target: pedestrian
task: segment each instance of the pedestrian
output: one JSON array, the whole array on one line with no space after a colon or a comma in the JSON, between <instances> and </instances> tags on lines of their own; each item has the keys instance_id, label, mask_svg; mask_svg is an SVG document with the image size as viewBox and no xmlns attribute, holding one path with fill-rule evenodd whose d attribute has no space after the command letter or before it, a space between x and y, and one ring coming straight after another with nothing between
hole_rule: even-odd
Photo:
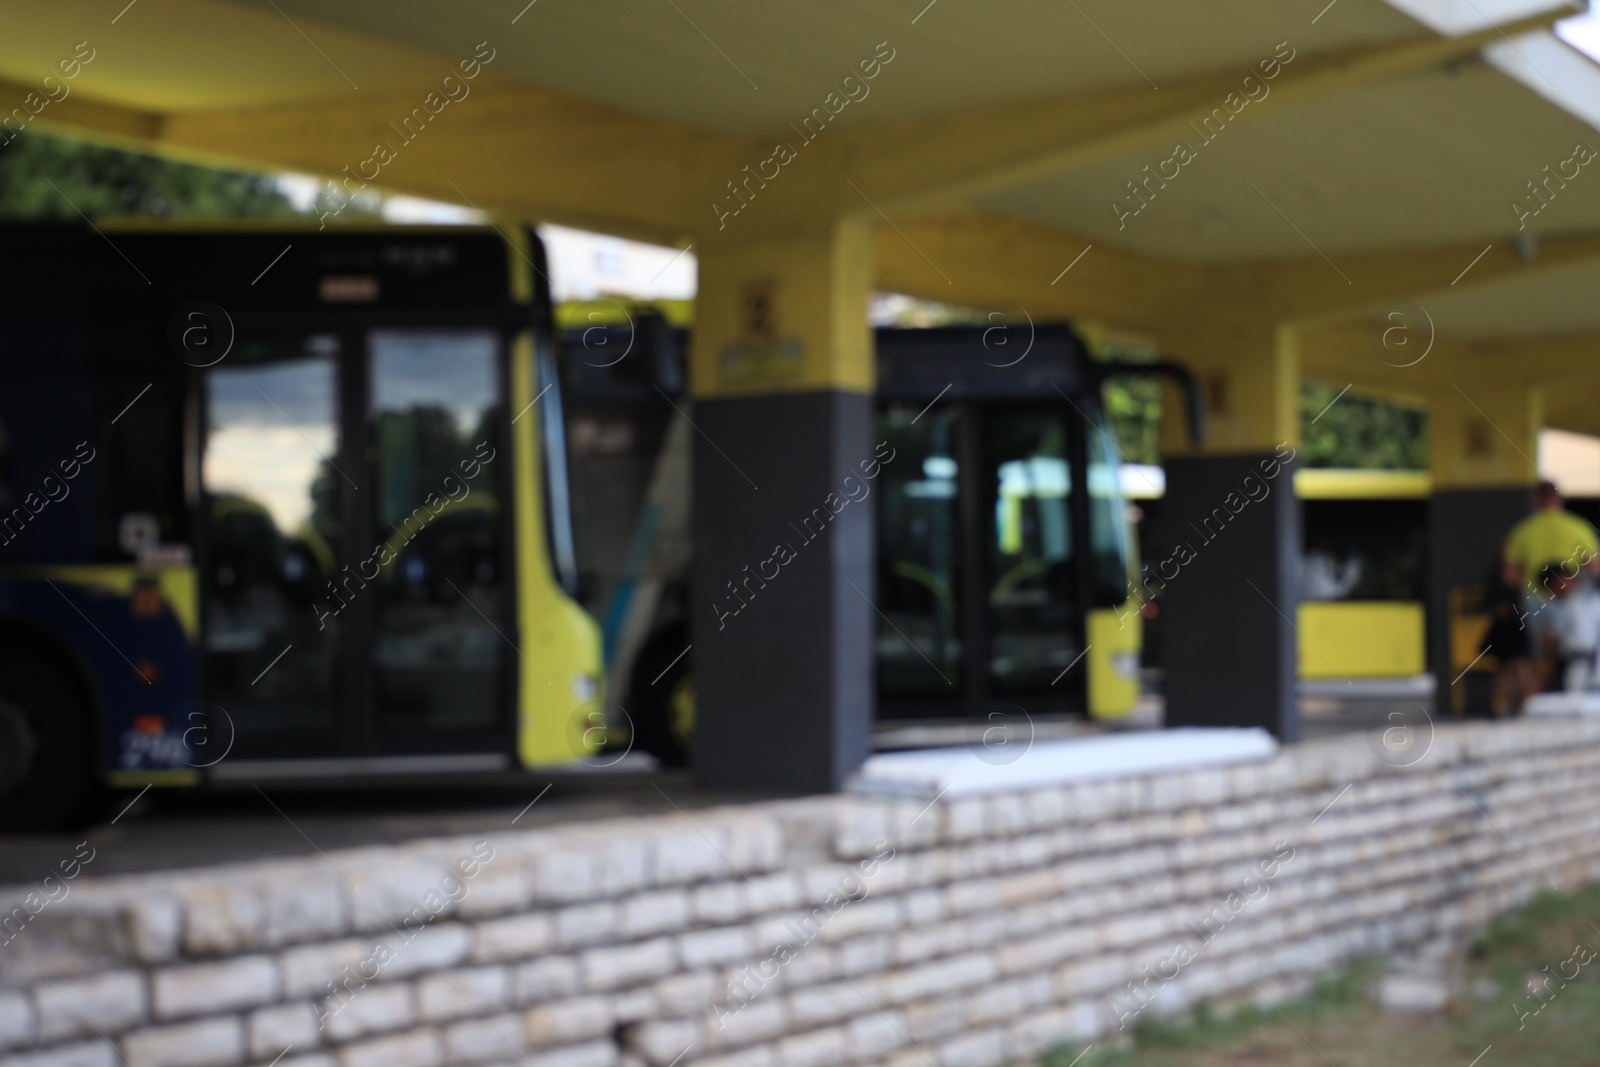
<instances>
[{"instance_id":1,"label":"pedestrian","mask_svg":"<svg viewBox=\"0 0 1600 1067\"><path fill-rule=\"evenodd\" d=\"M1541 573L1541 585L1549 592L1550 600L1544 613L1548 618L1548 623L1540 627L1543 648L1548 664L1544 673L1547 682L1559 677L1561 689L1571 693L1596 688L1596 657L1600 647L1600 593L1587 575L1559 564L1549 564Z\"/></svg>"},{"instance_id":2,"label":"pedestrian","mask_svg":"<svg viewBox=\"0 0 1600 1067\"><path fill-rule=\"evenodd\" d=\"M1535 491L1535 512L1514 525L1506 538L1503 551L1503 557L1519 566L1525 587L1536 593L1541 574L1547 565L1571 563L1600 576L1600 537L1589 522L1565 509L1562 495L1553 481L1540 481Z\"/></svg>"}]
</instances>

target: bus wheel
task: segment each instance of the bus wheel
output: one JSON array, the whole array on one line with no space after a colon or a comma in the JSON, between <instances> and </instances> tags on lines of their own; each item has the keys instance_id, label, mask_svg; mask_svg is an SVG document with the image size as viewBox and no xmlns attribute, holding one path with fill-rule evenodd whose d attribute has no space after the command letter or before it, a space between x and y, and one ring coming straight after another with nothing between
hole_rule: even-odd
<instances>
[{"instance_id":1,"label":"bus wheel","mask_svg":"<svg viewBox=\"0 0 1600 1067\"><path fill-rule=\"evenodd\" d=\"M692 748L695 714L695 696L691 657L684 654L688 644L687 627L678 626L662 631L650 640L637 656L631 681L635 745L669 767L687 766Z\"/></svg>"},{"instance_id":2,"label":"bus wheel","mask_svg":"<svg viewBox=\"0 0 1600 1067\"><path fill-rule=\"evenodd\" d=\"M87 700L73 672L57 658L32 645L0 644L0 830L60 830L80 826L92 816L101 794L96 774L95 743Z\"/></svg>"}]
</instances>

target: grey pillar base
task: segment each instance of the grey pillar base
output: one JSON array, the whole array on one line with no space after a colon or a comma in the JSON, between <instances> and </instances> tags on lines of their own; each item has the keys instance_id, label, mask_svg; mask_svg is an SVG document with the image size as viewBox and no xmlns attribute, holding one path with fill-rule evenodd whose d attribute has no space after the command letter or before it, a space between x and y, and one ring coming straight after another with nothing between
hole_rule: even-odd
<instances>
[{"instance_id":1,"label":"grey pillar base","mask_svg":"<svg viewBox=\"0 0 1600 1067\"><path fill-rule=\"evenodd\" d=\"M1297 572L1302 540L1299 503L1293 489L1293 465L1266 454L1167 459L1166 486L1158 544L1166 555L1147 562L1146 574L1167 580L1159 602L1163 627L1166 722L1168 726L1264 726L1283 741L1299 740L1296 631L1291 623L1298 603Z\"/></svg>"},{"instance_id":2,"label":"grey pillar base","mask_svg":"<svg viewBox=\"0 0 1600 1067\"><path fill-rule=\"evenodd\" d=\"M1429 504L1427 621L1429 666L1436 680L1435 698L1436 716L1444 719L1457 715L1488 715L1492 709L1491 681L1487 675L1472 671L1454 681L1460 669L1453 664L1450 656L1448 607L1452 590L1487 592L1487 585L1502 539L1514 524L1532 512L1532 488L1496 488L1491 489L1435 491Z\"/></svg>"},{"instance_id":3,"label":"grey pillar base","mask_svg":"<svg viewBox=\"0 0 1600 1067\"><path fill-rule=\"evenodd\" d=\"M698 429L693 460L692 626L696 683L696 719L692 772L698 785L806 792L836 791L869 753L873 721L874 573L873 500L838 504L862 484L860 464L873 458L873 400L867 395L839 390L695 402L691 415Z\"/></svg>"}]
</instances>

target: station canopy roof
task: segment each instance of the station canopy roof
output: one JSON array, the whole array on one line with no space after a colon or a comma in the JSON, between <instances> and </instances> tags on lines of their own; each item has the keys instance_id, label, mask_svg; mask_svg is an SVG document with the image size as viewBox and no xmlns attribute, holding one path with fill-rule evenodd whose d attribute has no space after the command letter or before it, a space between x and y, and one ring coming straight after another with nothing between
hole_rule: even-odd
<instances>
[{"instance_id":1,"label":"station canopy roof","mask_svg":"<svg viewBox=\"0 0 1600 1067\"><path fill-rule=\"evenodd\" d=\"M330 175L360 163L464 58L493 54L471 90L412 145L394 138L398 158L374 181L387 189L683 244L716 230L712 202L781 140L802 152L785 195L823 211L877 212L914 234L918 223L1002 227L1009 241L1082 249L1188 272L1281 263L1351 290L1353 302L1417 284L1407 274L1362 279L1393 256L1437 270L1439 329L1467 341L1600 330L1600 170L1577 147L1600 144L1600 67L1550 29L1575 11L1543 0L1154 0L1136 5L1100 0L525 0L56 0L14 7L0 36L0 100L17 105L82 41L95 53L63 98L40 111L40 124L187 155ZM796 128L874 54L894 56L808 148ZM1455 288L1448 276L1487 246L1490 254Z\"/></svg>"}]
</instances>

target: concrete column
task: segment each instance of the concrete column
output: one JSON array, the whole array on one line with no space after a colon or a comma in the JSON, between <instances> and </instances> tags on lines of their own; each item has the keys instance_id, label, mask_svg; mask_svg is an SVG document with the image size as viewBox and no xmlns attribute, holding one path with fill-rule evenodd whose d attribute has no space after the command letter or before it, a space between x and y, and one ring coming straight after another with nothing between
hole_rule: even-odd
<instances>
[{"instance_id":1,"label":"concrete column","mask_svg":"<svg viewBox=\"0 0 1600 1067\"><path fill-rule=\"evenodd\" d=\"M1491 676L1485 671L1465 671L1481 650L1470 627L1453 624L1452 618L1475 611L1484 596L1501 540L1513 524L1531 512L1531 488L1537 483L1537 439L1543 420L1541 390L1523 383L1454 374L1453 380L1433 391L1429 421L1429 461L1433 487L1429 511L1429 546L1427 619L1430 667L1436 678L1436 710L1440 716L1488 713L1491 706Z\"/></svg>"},{"instance_id":2,"label":"concrete column","mask_svg":"<svg viewBox=\"0 0 1600 1067\"><path fill-rule=\"evenodd\" d=\"M849 500L874 462L872 346L865 313L872 268L871 230L858 222L839 222L813 233L702 249L690 376L696 437L693 464L692 631L696 672L695 780L705 785L821 792L836 790L869 752L873 718L874 538L871 504Z\"/></svg>"},{"instance_id":3,"label":"concrete column","mask_svg":"<svg viewBox=\"0 0 1600 1067\"><path fill-rule=\"evenodd\" d=\"M1187 450L1176 433L1182 420L1165 418L1166 491L1158 542L1166 553L1146 566L1165 586L1161 593L1167 725L1258 725L1289 742L1299 737L1295 616L1298 602L1298 562L1301 546L1300 508L1292 486L1298 426L1298 359L1292 332L1276 329L1264 314L1230 309L1184 321L1162 335L1164 353L1189 365L1203 383L1209 419L1208 439L1200 451Z\"/></svg>"}]
</instances>

